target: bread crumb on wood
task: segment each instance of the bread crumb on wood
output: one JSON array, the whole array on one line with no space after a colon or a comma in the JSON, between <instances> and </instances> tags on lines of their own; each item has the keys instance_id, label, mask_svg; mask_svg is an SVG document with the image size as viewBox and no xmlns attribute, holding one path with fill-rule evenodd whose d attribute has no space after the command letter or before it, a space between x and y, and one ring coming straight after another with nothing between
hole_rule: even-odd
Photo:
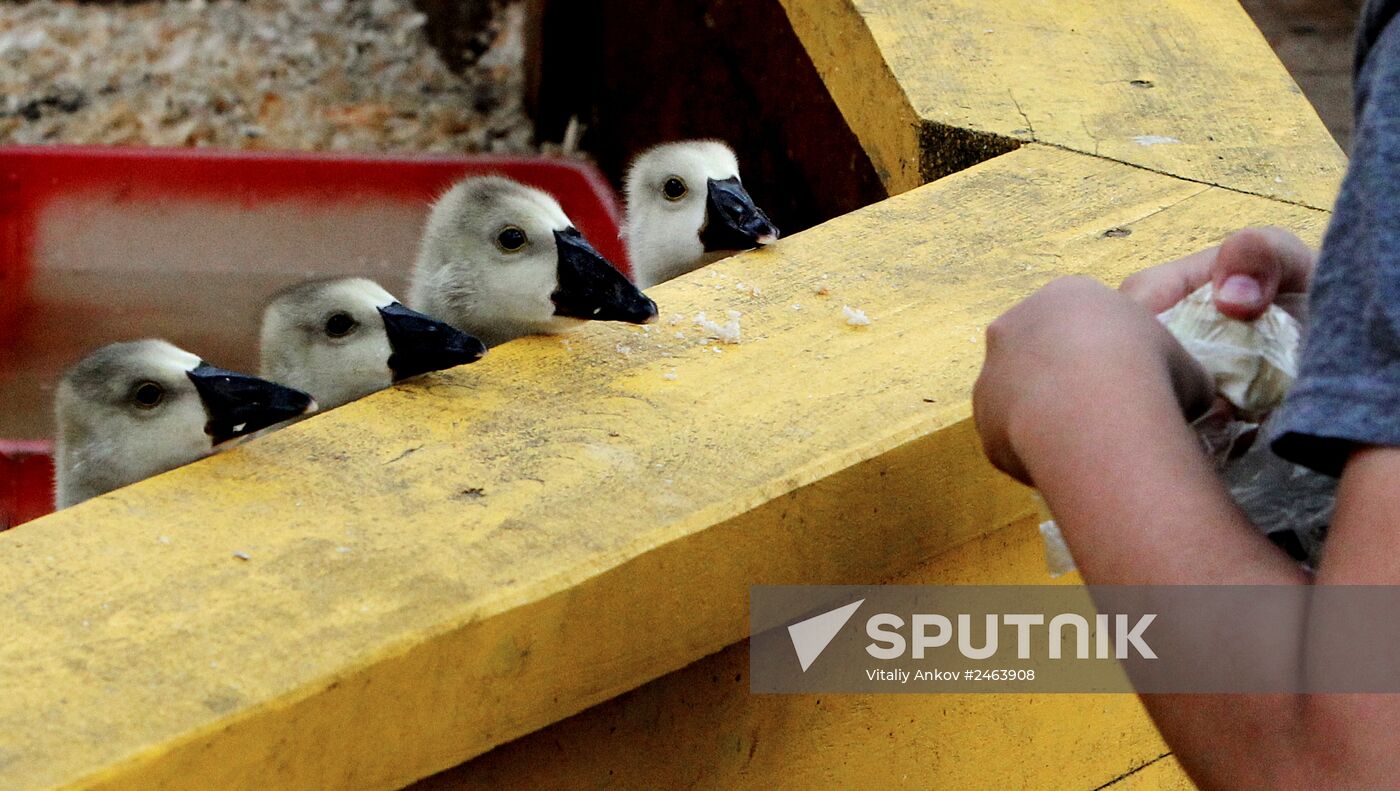
<instances>
[{"instance_id":1,"label":"bread crumb on wood","mask_svg":"<svg viewBox=\"0 0 1400 791\"><path fill-rule=\"evenodd\" d=\"M855 326L866 326L871 325L872 321L863 310L854 308L848 305L843 305L842 311L848 325Z\"/></svg>"},{"instance_id":2,"label":"bread crumb on wood","mask_svg":"<svg viewBox=\"0 0 1400 791\"><path fill-rule=\"evenodd\" d=\"M722 324L709 319L703 311L696 314L694 323L702 328L709 336L722 343L737 344L741 342L741 335L738 311L729 311L730 320Z\"/></svg>"}]
</instances>

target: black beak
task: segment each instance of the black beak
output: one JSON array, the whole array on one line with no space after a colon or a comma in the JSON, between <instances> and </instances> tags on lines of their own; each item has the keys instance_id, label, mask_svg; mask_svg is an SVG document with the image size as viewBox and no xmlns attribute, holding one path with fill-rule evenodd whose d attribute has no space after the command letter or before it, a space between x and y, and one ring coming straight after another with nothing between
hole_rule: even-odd
<instances>
[{"instance_id":1,"label":"black beak","mask_svg":"<svg viewBox=\"0 0 1400 791\"><path fill-rule=\"evenodd\" d=\"M204 431L213 438L215 445L315 410L315 401L306 393L254 377L214 367L202 361L197 367L187 373L200 396L209 418Z\"/></svg>"},{"instance_id":2,"label":"black beak","mask_svg":"<svg viewBox=\"0 0 1400 791\"><path fill-rule=\"evenodd\" d=\"M721 180L709 179L705 225L699 233L705 252L715 252L745 250L772 243L778 239L779 232L766 215L758 208L737 177Z\"/></svg>"},{"instance_id":3,"label":"black beak","mask_svg":"<svg viewBox=\"0 0 1400 791\"><path fill-rule=\"evenodd\" d=\"M656 304L595 250L575 228L553 232L558 250L558 288L550 297L555 305L555 315L587 320L620 321L638 324L651 323L657 319L658 311Z\"/></svg>"},{"instance_id":4,"label":"black beak","mask_svg":"<svg viewBox=\"0 0 1400 791\"><path fill-rule=\"evenodd\" d=\"M477 361L485 354L486 347L480 340L452 326L407 308L395 302L378 309L383 321L392 352L388 362L395 381L434 371L441 370Z\"/></svg>"}]
</instances>

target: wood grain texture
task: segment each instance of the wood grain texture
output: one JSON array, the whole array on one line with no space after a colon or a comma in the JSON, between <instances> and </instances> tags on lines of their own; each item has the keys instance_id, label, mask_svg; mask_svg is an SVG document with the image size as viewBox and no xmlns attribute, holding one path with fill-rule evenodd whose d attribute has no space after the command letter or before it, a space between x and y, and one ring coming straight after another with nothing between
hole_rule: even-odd
<instances>
[{"instance_id":1,"label":"wood grain texture","mask_svg":"<svg viewBox=\"0 0 1400 791\"><path fill-rule=\"evenodd\" d=\"M1209 244L1242 225L1278 222L1316 241L1326 213L1174 179L1093 157L1033 145L654 289L664 321L649 329L600 324L563 339L536 337L498 347L483 362L394 388L235 449L0 535L0 788L393 788L444 768L688 664L743 637L750 584L868 582L897 576L945 550L1029 514L1026 495L987 467L970 426L968 395L981 358L983 328L994 316L1053 277L1082 271L1113 282L1140 268ZM721 317L742 310L742 345L698 344L695 313ZM841 306L861 307L874 321L868 328L846 325Z\"/></svg>"},{"instance_id":2,"label":"wood grain texture","mask_svg":"<svg viewBox=\"0 0 1400 791\"><path fill-rule=\"evenodd\" d=\"M753 695L749 693L748 642L742 642L628 693L413 786L409 791L474 791L499 788L564 789L647 788L806 790L818 788L951 789L1026 789L1030 791L1091 791L1155 760L1152 775L1159 785L1124 785L1129 788L1191 789L1176 762L1158 758L1168 751L1136 697L1128 695ZM1077 575L1051 580L1045 570L1042 545L1034 520L1026 520L958 547L888 582L896 584L1078 584Z\"/></svg>"},{"instance_id":3,"label":"wood grain texture","mask_svg":"<svg viewBox=\"0 0 1400 791\"><path fill-rule=\"evenodd\" d=\"M1232 0L1112 0L1108 2L986 2L982 0L782 0L795 29L847 120L894 192L909 188L917 163L941 156L950 128L988 139L988 154L1018 142L1037 141L1128 163L1182 178L1320 208L1329 208L1346 162L1338 146L1243 10ZM912 123L926 129L923 143L915 139Z\"/></svg>"}]
</instances>

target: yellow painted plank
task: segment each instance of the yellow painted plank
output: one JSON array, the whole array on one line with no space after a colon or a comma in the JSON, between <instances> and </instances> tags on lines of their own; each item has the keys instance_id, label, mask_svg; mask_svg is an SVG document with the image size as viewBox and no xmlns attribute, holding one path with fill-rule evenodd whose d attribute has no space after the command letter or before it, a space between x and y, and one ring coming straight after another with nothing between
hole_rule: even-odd
<instances>
[{"instance_id":1,"label":"yellow painted plank","mask_svg":"<svg viewBox=\"0 0 1400 791\"><path fill-rule=\"evenodd\" d=\"M683 666L742 638L748 585L758 583L866 582L894 576L924 559L1029 513L1024 495L986 467L968 423L967 392L978 368L984 324L1014 301L1060 273L1087 272L1109 279L1207 244L1241 225L1275 221L1316 239L1326 213L1192 184L1072 152L1031 146L654 290L665 317L743 310L743 345L698 347L689 318L649 330L597 325L565 340L531 339L502 346L481 363L387 391L212 458L0 535L0 788L84 787L157 789L174 787L391 788L439 770ZM842 304L866 309L871 327L847 326ZM1109 227L1129 227L1128 237L1104 238Z\"/></svg>"},{"instance_id":2,"label":"yellow painted plank","mask_svg":"<svg viewBox=\"0 0 1400 791\"><path fill-rule=\"evenodd\" d=\"M910 187L910 171L923 159L926 179L939 175L940 147L967 145L948 129L994 136L1009 144L1033 140L1117 160L1188 179L1328 209L1345 165L1344 156L1298 88L1236 0L1081 0L1043 3L1020 0L781 0L795 29L846 119L895 193ZM915 118L921 130L908 128Z\"/></svg>"},{"instance_id":3,"label":"yellow painted plank","mask_svg":"<svg viewBox=\"0 0 1400 791\"><path fill-rule=\"evenodd\" d=\"M412 787L410 791L470 791L500 788L563 789L623 788L908 789L1026 789L1030 791L1090 791L1120 779L1122 789L1190 789L1189 782L1174 761L1159 758L1168 751L1135 695L749 695L747 646L744 642ZM893 581L902 584L1048 584L1042 546L1033 519L969 542Z\"/></svg>"}]
</instances>

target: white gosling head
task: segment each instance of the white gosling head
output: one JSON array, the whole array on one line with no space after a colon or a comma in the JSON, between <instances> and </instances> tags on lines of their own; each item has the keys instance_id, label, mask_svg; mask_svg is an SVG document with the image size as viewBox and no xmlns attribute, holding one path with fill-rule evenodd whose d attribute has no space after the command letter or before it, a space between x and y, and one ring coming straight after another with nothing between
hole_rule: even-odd
<instances>
[{"instance_id":1,"label":"white gosling head","mask_svg":"<svg viewBox=\"0 0 1400 791\"><path fill-rule=\"evenodd\" d=\"M208 455L221 443L315 409L315 402L305 393L208 365L196 356L160 339L113 343L94 352L70 369L58 386L55 406L57 426L56 469L56 506L63 508Z\"/></svg>"},{"instance_id":2,"label":"white gosling head","mask_svg":"<svg viewBox=\"0 0 1400 791\"><path fill-rule=\"evenodd\" d=\"M754 202L741 184L736 156L727 144L713 140L694 140L659 145L639 155L630 165L625 180L627 212L624 228L634 279L642 289L669 280L736 252L776 242L780 232Z\"/></svg>"},{"instance_id":3,"label":"white gosling head","mask_svg":"<svg viewBox=\"0 0 1400 791\"><path fill-rule=\"evenodd\" d=\"M264 310L260 340L260 376L310 393L323 408L334 408L412 376L474 362L484 354L485 346L477 339L449 325L404 307L388 292L371 280L352 277L303 283L278 292Z\"/></svg>"},{"instance_id":4,"label":"white gosling head","mask_svg":"<svg viewBox=\"0 0 1400 791\"><path fill-rule=\"evenodd\" d=\"M498 176L469 178L451 188L435 203L428 220L410 287L410 303L414 308L440 318L494 345L525 335L561 333L577 327L584 319L648 323L657 319L656 305L585 241L554 198L541 191Z\"/></svg>"}]
</instances>

